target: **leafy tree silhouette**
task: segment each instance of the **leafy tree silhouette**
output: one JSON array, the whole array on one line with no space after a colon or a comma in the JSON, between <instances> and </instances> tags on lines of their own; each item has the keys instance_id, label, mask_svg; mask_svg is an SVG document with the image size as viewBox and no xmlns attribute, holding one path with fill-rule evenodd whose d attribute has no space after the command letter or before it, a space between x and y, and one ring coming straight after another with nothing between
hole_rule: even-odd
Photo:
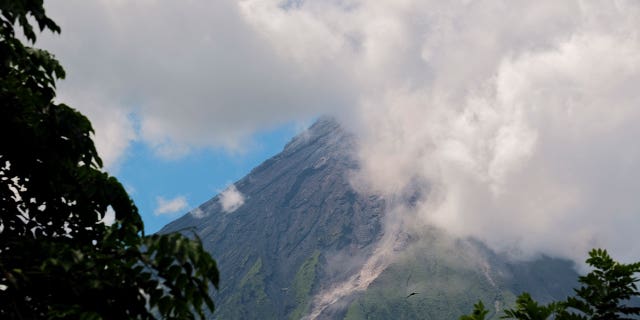
<instances>
[{"instance_id":1,"label":"leafy tree silhouette","mask_svg":"<svg viewBox=\"0 0 640 320\"><path fill-rule=\"evenodd\" d=\"M49 52L25 45L15 33L22 33L27 43L36 44L36 30L60 33L60 27L46 15L42 0L2 0L0 4L0 140L0 319L62 318L83 319L188 319L205 316L205 307L213 312L215 306L208 292L218 285L218 270L215 262L205 250L198 238L190 239L180 234L145 236L141 219L136 207L120 183L102 170L102 163L92 140L93 129L89 120L79 112L64 104L54 102L56 92L55 81L65 77L64 69ZM116 221L107 226L103 221L108 210L113 210Z\"/></svg>"}]
</instances>

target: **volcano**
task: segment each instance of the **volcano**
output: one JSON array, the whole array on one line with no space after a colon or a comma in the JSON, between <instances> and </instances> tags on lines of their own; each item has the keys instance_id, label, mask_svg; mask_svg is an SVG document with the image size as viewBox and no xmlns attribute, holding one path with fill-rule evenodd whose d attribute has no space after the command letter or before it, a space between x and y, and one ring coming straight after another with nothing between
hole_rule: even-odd
<instances>
[{"instance_id":1,"label":"volcano","mask_svg":"<svg viewBox=\"0 0 640 320\"><path fill-rule=\"evenodd\" d=\"M180 232L199 237L218 263L221 276L220 289L212 293L217 309L210 319L454 319L471 311L474 303L481 300L492 309L492 316L496 317L504 307L513 304L516 295L525 290L540 302L566 298L576 285L577 274L569 261L542 256L534 260L514 262L504 254L495 253L478 240L455 238L434 227L413 228L390 222L392 203L403 202L408 206L418 197L427 195L429 190L413 190L400 199L388 199L353 188L351 178L359 165L353 153L357 148L357 139L332 118L321 118L287 144L282 152L261 164L232 186L243 200L231 206L225 203L223 192L163 228L160 233Z\"/></svg>"}]
</instances>

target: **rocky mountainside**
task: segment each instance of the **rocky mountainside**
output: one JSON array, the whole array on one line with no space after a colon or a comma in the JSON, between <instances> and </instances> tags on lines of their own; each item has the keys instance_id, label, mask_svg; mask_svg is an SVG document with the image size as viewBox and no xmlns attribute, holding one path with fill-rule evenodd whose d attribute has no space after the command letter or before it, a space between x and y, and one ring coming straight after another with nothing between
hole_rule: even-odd
<instances>
[{"instance_id":1,"label":"rocky mountainside","mask_svg":"<svg viewBox=\"0 0 640 320\"><path fill-rule=\"evenodd\" d=\"M358 165L351 153L356 148L354 138L331 119L322 118L288 144L281 153L266 161L236 183L234 188L245 197L241 206L229 208L222 206L221 194L163 228L162 233L195 231L218 262L221 274L220 290L213 294L218 307L212 319L453 319L471 310L473 303L480 299L494 304L497 311L514 300L514 295L525 289L542 301L564 297L570 293L577 277L569 262L545 258L532 262L511 263L505 258L492 252L477 241L454 239L435 229L419 233L403 232L391 234L384 226L387 203L376 195L358 193L349 183L349 175ZM380 242L392 238L394 259L383 264L371 259L379 254ZM374 277L364 271L368 265L377 270ZM368 274L372 281L363 279Z\"/></svg>"}]
</instances>

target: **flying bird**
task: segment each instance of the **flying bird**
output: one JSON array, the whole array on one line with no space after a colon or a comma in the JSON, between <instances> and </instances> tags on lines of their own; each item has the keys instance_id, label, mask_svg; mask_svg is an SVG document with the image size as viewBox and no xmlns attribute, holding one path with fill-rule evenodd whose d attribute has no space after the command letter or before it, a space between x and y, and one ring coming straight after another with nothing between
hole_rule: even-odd
<instances>
[{"instance_id":1,"label":"flying bird","mask_svg":"<svg viewBox=\"0 0 640 320\"><path fill-rule=\"evenodd\" d=\"M417 292L413 292L409 294L406 298L408 298L415 295L420 294Z\"/></svg>"}]
</instances>

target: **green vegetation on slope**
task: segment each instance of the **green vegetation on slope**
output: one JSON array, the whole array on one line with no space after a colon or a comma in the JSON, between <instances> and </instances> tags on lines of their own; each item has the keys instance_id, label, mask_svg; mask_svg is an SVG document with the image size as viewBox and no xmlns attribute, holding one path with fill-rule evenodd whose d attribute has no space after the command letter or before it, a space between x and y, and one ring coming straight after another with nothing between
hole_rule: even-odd
<instances>
[{"instance_id":1,"label":"green vegetation on slope","mask_svg":"<svg viewBox=\"0 0 640 320\"><path fill-rule=\"evenodd\" d=\"M293 287L295 295L297 308L291 313L289 318L293 320L300 319L308 309L309 304L313 287L313 285L316 279L317 267L319 261L320 251L315 251L313 255L306 260L301 266L297 272L293 283Z\"/></svg>"},{"instance_id":2,"label":"green vegetation on slope","mask_svg":"<svg viewBox=\"0 0 640 320\"><path fill-rule=\"evenodd\" d=\"M515 299L514 295L505 285L503 281L490 270L484 270L479 267L486 265L477 248L465 242L457 242L436 231L418 241L393 264L388 267L369 287L365 292L358 297L349 305L344 320L371 319L455 319L466 312L481 297L490 307L489 317L494 317L496 313L507 305L512 305Z\"/></svg>"},{"instance_id":3,"label":"green vegetation on slope","mask_svg":"<svg viewBox=\"0 0 640 320\"><path fill-rule=\"evenodd\" d=\"M468 306L473 304L479 295L484 297L485 301L497 301L499 305L504 305L513 295L493 286L482 273L473 270L434 261L421 261L417 259L410 262L392 265L373 283L364 294L351 303L344 318L350 320L367 319L454 319L468 310Z\"/></svg>"},{"instance_id":4,"label":"green vegetation on slope","mask_svg":"<svg viewBox=\"0 0 640 320\"><path fill-rule=\"evenodd\" d=\"M275 319L279 318L274 313L273 303L269 298L265 291L265 276L263 272L263 265L262 260L259 256L252 266L240 281L236 291L225 305L233 307L219 308L216 317L220 319L247 319L257 314L261 315L261 319Z\"/></svg>"}]
</instances>

